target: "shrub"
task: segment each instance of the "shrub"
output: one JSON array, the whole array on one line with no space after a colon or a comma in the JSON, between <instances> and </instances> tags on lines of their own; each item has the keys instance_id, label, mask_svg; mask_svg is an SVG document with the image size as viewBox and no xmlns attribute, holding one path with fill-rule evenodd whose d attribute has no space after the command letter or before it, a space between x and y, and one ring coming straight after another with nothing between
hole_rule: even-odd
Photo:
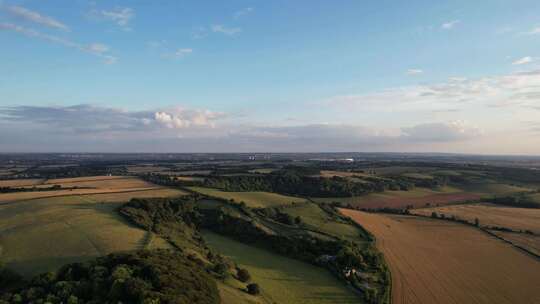
<instances>
[{"instance_id":1,"label":"shrub","mask_svg":"<svg viewBox=\"0 0 540 304\"><path fill-rule=\"evenodd\" d=\"M246 269L238 269L237 275L239 280L242 282L248 282L251 278L251 277L249 273Z\"/></svg>"},{"instance_id":2,"label":"shrub","mask_svg":"<svg viewBox=\"0 0 540 304\"><path fill-rule=\"evenodd\" d=\"M252 283L247 285L247 292L252 295L259 295L260 293L260 289L259 285L255 283Z\"/></svg>"}]
</instances>

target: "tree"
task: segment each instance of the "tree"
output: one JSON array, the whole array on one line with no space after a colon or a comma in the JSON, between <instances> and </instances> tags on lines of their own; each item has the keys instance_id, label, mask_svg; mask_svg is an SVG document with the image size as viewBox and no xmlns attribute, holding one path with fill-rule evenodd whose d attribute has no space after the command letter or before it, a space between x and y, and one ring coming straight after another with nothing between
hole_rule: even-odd
<instances>
[{"instance_id":1,"label":"tree","mask_svg":"<svg viewBox=\"0 0 540 304\"><path fill-rule=\"evenodd\" d=\"M237 275L239 280L242 282L248 282L251 278L251 277L249 273L246 269L238 269Z\"/></svg>"},{"instance_id":2,"label":"tree","mask_svg":"<svg viewBox=\"0 0 540 304\"><path fill-rule=\"evenodd\" d=\"M260 289L259 285L255 283L252 283L247 285L247 292L252 295L259 295L260 293Z\"/></svg>"},{"instance_id":3,"label":"tree","mask_svg":"<svg viewBox=\"0 0 540 304\"><path fill-rule=\"evenodd\" d=\"M302 220L300 216L296 216L294 222L295 220L295 224L300 225L302 222Z\"/></svg>"},{"instance_id":4,"label":"tree","mask_svg":"<svg viewBox=\"0 0 540 304\"><path fill-rule=\"evenodd\" d=\"M474 224L477 228L479 225L479 219L477 218L475 218L474 223Z\"/></svg>"}]
</instances>

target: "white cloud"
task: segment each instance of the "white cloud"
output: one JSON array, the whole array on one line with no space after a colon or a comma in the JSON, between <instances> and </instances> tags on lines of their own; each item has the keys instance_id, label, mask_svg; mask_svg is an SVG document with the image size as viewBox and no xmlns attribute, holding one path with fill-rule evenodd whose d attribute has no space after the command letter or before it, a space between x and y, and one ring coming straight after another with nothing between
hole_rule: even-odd
<instances>
[{"instance_id":1,"label":"white cloud","mask_svg":"<svg viewBox=\"0 0 540 304\"><path fill-rule=\"evenodd\" d=\"M514 65L521 65L531 63L533 61L532 57L528 56L521 58L517 60L512 63Z\"/></svg>"},{"instance_id":2,"label":"white cloud","mask_svg":"<svg viewBox=\"0 0 540 304\"><path fill-rule=\"evenodd\" d=\"M205 110L190 110L179 107L158 111L154 113L154 118L157 123L170 129L184 129L192 127L207 128L214 128L216 120L223 118L226 114Z\"/></svg>"},{"instance_id":3,"label":"white cloud","mask_svg":"<svg viewBox=\"0 0 540 304\"><path fill-rule=\"evenodd\" d=\"M104 53L109 51L109 47L103 44L99 43L93 43L88 46L88 50L92 52L99 53Z\"/></svg>"},{"instance_id":4,"label":"white cloud","mask_svg":"<svg viewBox=\"0 0 540 304\"><path fill-rule=\"evenodd\" d=\"M102 58L106 64L111 64L116 62L117 58L107 53L108 47L102 44L97 43L91 44L87 46L67 39L47 34L28 28L18 25L10 23L0 23L0 30L4 30L11 31L24 35L28 37L40 39L84 52L89 53L95 56Z\"/></svg>"},{"instance_id":5,"label":"white cloud","mask_svg":"<svg viewBox=\"0 0 540 304\"><path fill-rule=\"evenodd\" d=\"M127 31L131 30L130 25L131 20L135 17L135 12L132 8L124 7L119 7L109 10L92 10L91 14L96 16L113 22L117 24L122 29Z\"/></svg>"},{"instance_id":6,"label":"white cloud","mask_svg":"<svg viewBox=\"0 0 540 304\"><path fill-rule=\"evenodd\" d=\"M445 30L450 30L452 29L462 21L458 20L454 20L452 21L446 22L441 25L441 28Z\"/></svg>"},{"instance_id":7,"label":"white cloud","mask_svg":"<svg viewBox=\"0 0 540 304\"><path fill-rule=\"evenodd\" d=\"M20 6L11 6L6 9L10 14L19 18L42 25L52 28L61 30L65 31L69 31L68 26L57 20L51 17L43 15L39 13Z\"/></svg>"},{"instance_id":8,"label":"white cloud","mask_svg":"<svg viewBox=\"0 0 540 304\"><path fill-rule=\"evenodd\" d=\"M249 14L253 12L254 10L254 8L250 7L246 7L248 8L244 8L238 11L234 14L234 18L237 19L241 17Z\"/></svg>"},{"instance_id":9,"label":"white cloud","mask_svg":"<svg viewBox=\"0 0 540 304\"><path fill-rule=\"evenodd\" d=\"M419 69L411 69L407 70L406 74L409 75L418 75L423 73L423 70Z\"/></svg>"},{"instance_id":10,"label":"white cloud","mask_svg":"<svg viewBox=\"0 0 540 304\"><path fill-rule=\"evenodd\" d=\"M182 58L194 52L193 51L191 48L180 48L175 51L174 56L177 58Z\"/></svg>"},{"instance_id":11,"label":"white cloud","mask_svg":"<svg viewBox=\"0 0 540 304\"><path fill-rule=\"evenodd\" d=\"M223 25L212 25L211 28L212 32L216 33L220 33L231 36L235 35L243 31L242 30L242 29L238 27L227 27Z\"/></svg>"}]
</instances>

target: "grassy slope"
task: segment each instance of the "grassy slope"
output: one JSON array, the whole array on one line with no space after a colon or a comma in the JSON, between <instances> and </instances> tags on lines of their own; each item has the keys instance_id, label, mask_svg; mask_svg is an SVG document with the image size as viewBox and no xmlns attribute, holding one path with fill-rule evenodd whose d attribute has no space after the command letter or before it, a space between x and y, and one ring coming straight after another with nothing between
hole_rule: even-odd
<instances>
[{"instance_id":1,"label":"grassy slope","mask_svg":"<svg viewBox=\"0 0 540 304\"><path fill-rule=\"evenodd\" d=\"M315 204L311 203L304 204L299 204L293 207L286 208L282 211L294 217L299 216L304 224L311 229L317 230L322 232L356 241L365 241L361 236L361 231L357 228L350 224L340 222L337 220L329 218L328 214Z\"/></svg>"},{"instance_id":2,"label":"grassy slope","mask_svg":"<svg viewBox=\"0 0 540 304\"><path fill-rule=\"evenodd\" d=\"M90 195L78 195L30 200L4 204L0 204L0 251L2 260L9 266L25 275L30 275L45 271L52 270L66 263L75 261L84 260L100 255L112 252L137 249L141 248L166 247L167 245L162 239L155 237L140 229L132 227L116 214L115 209L119 204L114 202L124 202L134 197L160 197L177 196L185 193L170 189L158 189L156 190Z\"/></svg>"},{"instance_id":3,"label":"grassy slope","mask_svg":"<svg viewBox=\"0 0 540 304\"><path fill-rule=\"evenodd\" d=\"M221 191L216 189L200 187L190 187L191 190L207 195L212 196L218 197L229 200L229 199L233 199L237 202L245 202L248 207L255 208L260 208L273 207L292 204L290 203L295 202L304 202L305 200L301 198L287 196L274 193L266 192L229 192Z\"/></svg>"},{"instance_id":4,"label":"grassy slope","mask_svg":"<svg viewBox=\"0 0 540 304\"><path fill-rule=\"evenodd\" d=\"M295 260L271 253L265 250L246 245L210 232L203 232L204 237L211 247L236 261L240 267L247 268L252 277L252 281L257 283L261 286L263 295L278 303L294 303L298 304L317 303L358 303L358 298L340 282L336 279L326 270Z\"/></svg>"}]
</instances>

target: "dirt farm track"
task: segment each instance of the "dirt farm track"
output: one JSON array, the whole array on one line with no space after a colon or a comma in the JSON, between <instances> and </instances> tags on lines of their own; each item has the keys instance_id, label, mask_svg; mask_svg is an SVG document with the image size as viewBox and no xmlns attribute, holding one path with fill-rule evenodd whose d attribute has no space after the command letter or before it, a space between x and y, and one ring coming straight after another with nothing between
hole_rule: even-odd
<instances>
[{"instance_id":1,"label":"dirt farm track","mask_svg":"<svg viewBox=\"0 0 540 304\"><path fill-rule=\"evenodd\" d=\"M455 223L420 217L374 214L346 209L341 209L342 213L350 217L362 225L377 237L377 246L384 254L392 273L392 296L394 304L429 304L436 303L463 304L487 304L540 303L540 261L499 240L492 237L474 228Z\"/></svg>"}]
</instances>

